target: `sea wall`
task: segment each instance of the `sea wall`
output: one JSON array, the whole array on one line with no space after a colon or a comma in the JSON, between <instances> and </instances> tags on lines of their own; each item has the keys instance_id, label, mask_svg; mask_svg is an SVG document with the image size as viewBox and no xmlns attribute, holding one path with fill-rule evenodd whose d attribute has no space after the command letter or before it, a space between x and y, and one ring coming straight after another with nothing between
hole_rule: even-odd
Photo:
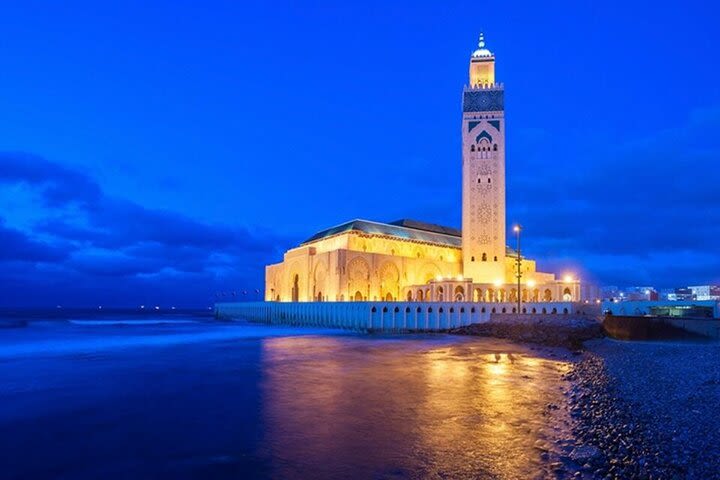
<instances>
[{"instance_id":1,"label":"sea wall","mask_svg":"<svg viewBox=\"0 0 720 480\"><path fill-rule=\"evenodd\" d=\"M720 319L703 319L620 315L606 315L603 321L603 327L609 336L623 340L648 340L677 339L697 337L720 339Z\"/></svg>"},{"instance_id":2,"label":"sea wall","mask_svg":"<svg viewBox=\"0 0 720 480\"><path fill-rule=\"evenodd\" d=\"M253 322L273 324L284 324L375 331L411 332L416 331L444 331L474 324L488 323L492 315L500 315L504 312L514 312L518 305L509 303L435 302L239 302L237 303L219 303L215 305L215 316L221 319L241 319ZM547 317L566 317L570 315L584 315L592 307L585 304L568 302L523 303L522 308L529 312L547 312ZM542 314L515 315L524 321Z\"/></svg>"}]
</instances>

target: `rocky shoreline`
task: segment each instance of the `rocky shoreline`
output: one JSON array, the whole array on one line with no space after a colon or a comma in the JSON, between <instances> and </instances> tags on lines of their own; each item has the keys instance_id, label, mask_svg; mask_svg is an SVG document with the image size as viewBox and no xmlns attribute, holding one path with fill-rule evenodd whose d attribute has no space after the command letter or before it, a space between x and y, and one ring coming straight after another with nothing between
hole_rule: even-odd
<instances>
[{"instance_id":1,"label":"rocky shoreline","mask_svg":"<svg viewBox=\"0 0 720 480\"><path fill-rule=\"evenodd\" d=\"M592 343L582 357L565 376L571 387L566 391L567 407L574 422L576 445L568 459L577 464L576 478L651 479L698 478L707 479L720 478L720 455L717 451L720 422L715 409L720 395L720 346L704 344L676 345L620 342L604 340ZM702 359L701 363L676 361L688 357L688 353Z\"/></svg>"},{"instance_id":2,"label":"rocky shoreline","mask_svg":"<svg viewBox=\"0 0 720 480\"><path fill-rule=\"evenodd\" d=\"M507 339L523 343L529 343L555 347L559 346L571 349L578 349L582 347L583 342L593 339L600 338L604 335L602 324L598 318L592 317L569 315L530 315L494 314L489 322L473 324L450 330L451 334L480 336Z\"/></svg>"}]
</instances>

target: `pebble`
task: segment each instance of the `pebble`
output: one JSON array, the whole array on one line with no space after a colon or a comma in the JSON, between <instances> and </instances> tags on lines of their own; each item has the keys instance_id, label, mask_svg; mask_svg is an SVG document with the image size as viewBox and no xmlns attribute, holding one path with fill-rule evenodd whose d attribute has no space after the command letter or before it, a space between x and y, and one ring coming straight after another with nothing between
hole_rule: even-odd
<instances>
[{"instance_id":1,"label":"pebble","mask_svg":"<svg viewBox=\"0 0 720 480\"><path fill-rule=\"evenodd\" d=\"M570 415L576 422L575 432L577 444L569 456L595 478L689 478L720 479L720 454L716 446L720 443L720 417L712 406L720 403L720 391L714 381L720 374L720 344L677 344L617 342L604 340L591 342L590 351L586 351L565 376L571 386L566 390Z\"/></svg>"}]
</instances>

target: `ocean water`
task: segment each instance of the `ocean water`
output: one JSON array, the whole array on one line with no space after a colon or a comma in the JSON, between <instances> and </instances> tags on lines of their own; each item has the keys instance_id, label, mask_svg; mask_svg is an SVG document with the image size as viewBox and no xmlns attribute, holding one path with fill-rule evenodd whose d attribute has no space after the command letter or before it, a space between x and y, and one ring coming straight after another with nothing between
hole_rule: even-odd
<instances>
[{"instance_id":1,"label":"ocean water","mask_svg":"<svg viewBox=\"0 0 720 480\"><path fill-rule=\"evenodd\" d=\"M377 336L337 331L216 322L204 315L81 314L49 317L35 312L26 328L0 329L0 479L279 478L541 478L550 472L555 450L542 456L537 442L553 445L570 437L570 424L562 410L547 407L562 402L563 373L568 367L567 351L538 349L497 340L441 335L409 336Z\"/></svg>"}]
</instances>

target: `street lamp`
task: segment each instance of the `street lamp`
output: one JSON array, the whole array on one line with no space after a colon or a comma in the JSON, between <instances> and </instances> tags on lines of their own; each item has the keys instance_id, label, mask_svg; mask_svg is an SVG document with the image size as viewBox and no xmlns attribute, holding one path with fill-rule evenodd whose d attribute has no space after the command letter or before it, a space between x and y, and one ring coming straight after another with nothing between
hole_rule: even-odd
<instances>
[{"instance_id":1,"label":"street lamp","mask_svg":"<svg viewBox=\"0 0 720 480\"><path fill-rule=\"evenodd\" d=\"M513 228L517 238L517 248L516 250L517 256L516 260L517 264L517 275L516 273L518 289L517 290L517 313L520 314L521 312L521 279L522 275L521 268L521 257L520 240L520 236L522 228L518 223Z\"/></svg>"}]
</instances>

